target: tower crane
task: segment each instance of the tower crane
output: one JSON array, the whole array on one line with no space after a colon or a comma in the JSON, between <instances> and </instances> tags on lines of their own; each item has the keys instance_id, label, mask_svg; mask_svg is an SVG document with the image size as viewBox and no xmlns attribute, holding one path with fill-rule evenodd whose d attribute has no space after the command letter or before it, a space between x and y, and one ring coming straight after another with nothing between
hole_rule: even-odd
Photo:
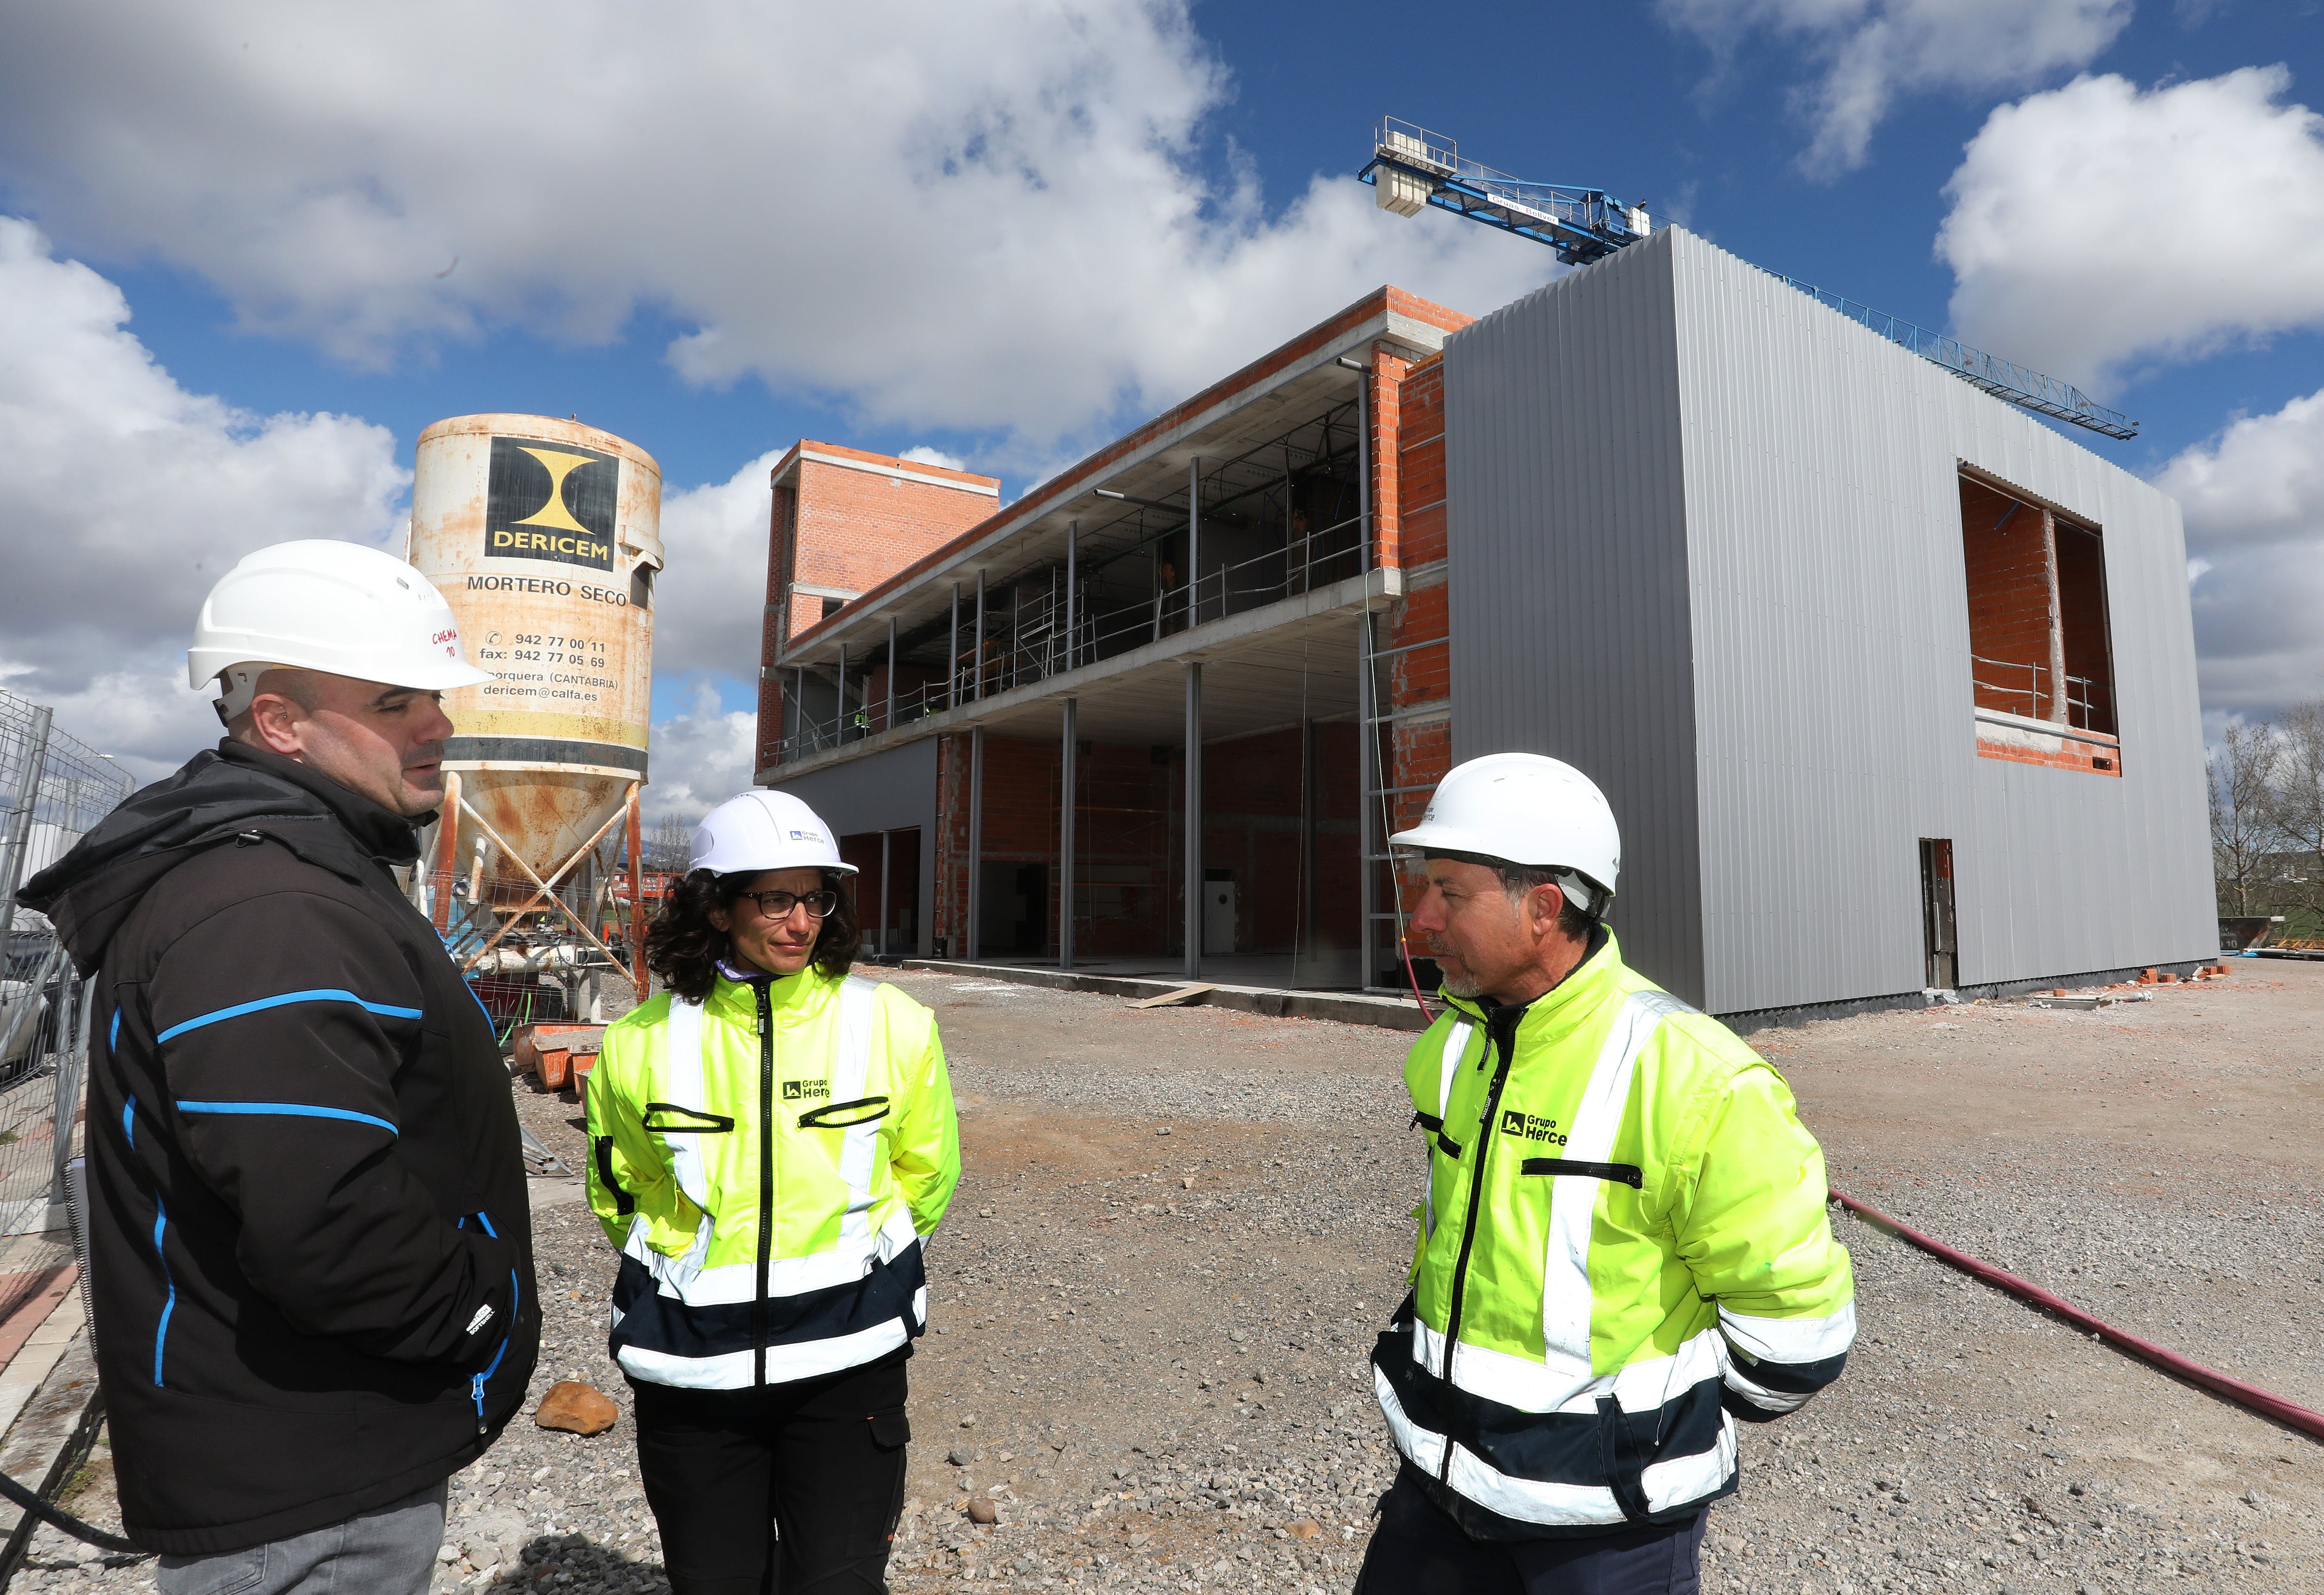
<instances>
[{"instance_id":1,"label":"tower crane","mask_svg":"<svg viewBox=\"0 0 2324 1595\"><path fill-rule=\"evenodd\" d=\"M1627 204L1608 192L1520 180L1461 156L1455 140L1392 117L1384 117L1374 130L1372 154L1358 178L1375 186L1378 207L1407 218L1432 206L1548 245L1565 264L1587 265L1650 236L1656 224L1646 207ZM2098 404L2072 385L1788 276L1779 280L1995 397L2119 440L2135 438L2139 424L2122 413Z\"/></svg>"}]
</instances>

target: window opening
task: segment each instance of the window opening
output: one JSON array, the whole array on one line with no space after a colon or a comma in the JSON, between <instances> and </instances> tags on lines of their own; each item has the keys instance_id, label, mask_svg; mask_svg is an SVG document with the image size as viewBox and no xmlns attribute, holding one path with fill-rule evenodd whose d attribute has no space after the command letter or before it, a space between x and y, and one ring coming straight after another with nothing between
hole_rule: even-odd
<instances>
[{"instance_id":1,"label":"window opening","mask_svg":"<svg viewBox=\"0 0 2324 1595\"><path fill-rule=\"evenodd\" d=\"M1959 479L1978 751L1985 756L2107 773L2119 771L2118 726L2113 686L2103 539L2098 527L1965 468Z\"/></svg>"}]
</instances>

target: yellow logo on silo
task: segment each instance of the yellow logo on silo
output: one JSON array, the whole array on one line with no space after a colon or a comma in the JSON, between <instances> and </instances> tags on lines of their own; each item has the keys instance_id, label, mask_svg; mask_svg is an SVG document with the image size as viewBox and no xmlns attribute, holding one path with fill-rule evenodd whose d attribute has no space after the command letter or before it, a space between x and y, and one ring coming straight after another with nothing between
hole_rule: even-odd
<instances>
[{"instance_id":1,"label":"yellow logo on silo","mask_svg":"<svg viewBox=\"0 0 2324 1595\"><path fill-rule=\"evenodd\" d=\"M497 436L492 441L486 509L486 556L500 558L545 559L612 571L619 463L617 456L566 444Z\"/></svg>"}]
</instances>

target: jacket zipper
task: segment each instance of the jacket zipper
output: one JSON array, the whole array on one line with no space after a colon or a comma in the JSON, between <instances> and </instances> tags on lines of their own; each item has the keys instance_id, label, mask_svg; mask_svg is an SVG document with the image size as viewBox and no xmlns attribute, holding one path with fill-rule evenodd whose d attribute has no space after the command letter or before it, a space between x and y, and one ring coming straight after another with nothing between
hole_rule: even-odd
<instances>
[{"instance_id":1,"label":"jacket zipper","mask_svg":"<svg viewBox=\"0 0 2324 1595\"><path fill-rule=\"evenodd\" d=\"M760 1388L765 1386L770 1267L772 1240L772 1197L775 1083L771 1026L770 982L754 981L761 1046L759 1221L755 1298L753 1307L754 1384Z\"/></svg>"},{"instance_id":2,"label":"jacket zipper","mask_svg":"<svg viewBox=\"0 0 2324 1595\"><path fill-rule=\"evenodd\" d=\"M511 1275L512 1291L509 1323L500 1344L486 1369L472 1376L471 1392L476 1413L477 1433L480 1438L489 1434L484 1407L485 1384L501 1364L512 1337L520 1306L518 1273L512 1267ZM484 1211L479 1210L476 1215L481 1226L488 1237L498 1238Z\"/></svg>"},{"instance_id":3,"label":"jacket zipper","mask_svg":"<svg viewBox=\"0 0 2324 1595\"><path fill-rule=\"evenodd\" d=\"M1451 1383L1451 1364L1456 1349L1464 1300L1466 1277L1480 1212L1487 1163L1492 1140L1491 1128L1513 1057L1515 1030L1522 1012L1514 1017L1506 1040L1493 1034L1495 1028L1489 1019L1487 1029L1488 1045L1499 1045L1501 1055L1479 1120L1478 1149L1464 1227L1452 1276L1444 1337L1444 1352L1439 1377ZM1448 1481L1452 1446L1448 1435L1439 1470L1439 1482Z\"/></svg>"}]
</instances>

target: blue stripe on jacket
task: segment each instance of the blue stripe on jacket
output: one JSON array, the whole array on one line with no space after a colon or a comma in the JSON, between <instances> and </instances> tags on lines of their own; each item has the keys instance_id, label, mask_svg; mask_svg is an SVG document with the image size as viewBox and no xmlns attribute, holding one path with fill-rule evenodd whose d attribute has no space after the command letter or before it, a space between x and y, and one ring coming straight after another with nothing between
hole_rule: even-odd
<instances>
[{"instance_id":1,"label":"blue stripe on jacket","mask_svg":"<svg viewBox=\"0 0 2324 1595\"><path fill-rule=\"evenodd\" d=\"M170 1027L156 1037L156 1045L163 1044L186 1032L229 1019L290 1004L320 1001L353 1003L374 1014L392 1018L420 1019L424 1011L420 1009L374 1003L343 989L318 989L290 992L212 1011Z\"/></svg>"},{"instance_id":2,"label":"blue stripe on jacket","mask_svg":"<svg viewBox=\"0 0 2324 1595\"><path fill-rule=\"evenodd\" d=\"M316 1105L278 1102L179 1101L175 1105L180 1113L202 1113L290 1116L340 1120L377 1126L400 1138L399 1127L384 1119L355 1111Z\"/></svg>"}]
</instances>

